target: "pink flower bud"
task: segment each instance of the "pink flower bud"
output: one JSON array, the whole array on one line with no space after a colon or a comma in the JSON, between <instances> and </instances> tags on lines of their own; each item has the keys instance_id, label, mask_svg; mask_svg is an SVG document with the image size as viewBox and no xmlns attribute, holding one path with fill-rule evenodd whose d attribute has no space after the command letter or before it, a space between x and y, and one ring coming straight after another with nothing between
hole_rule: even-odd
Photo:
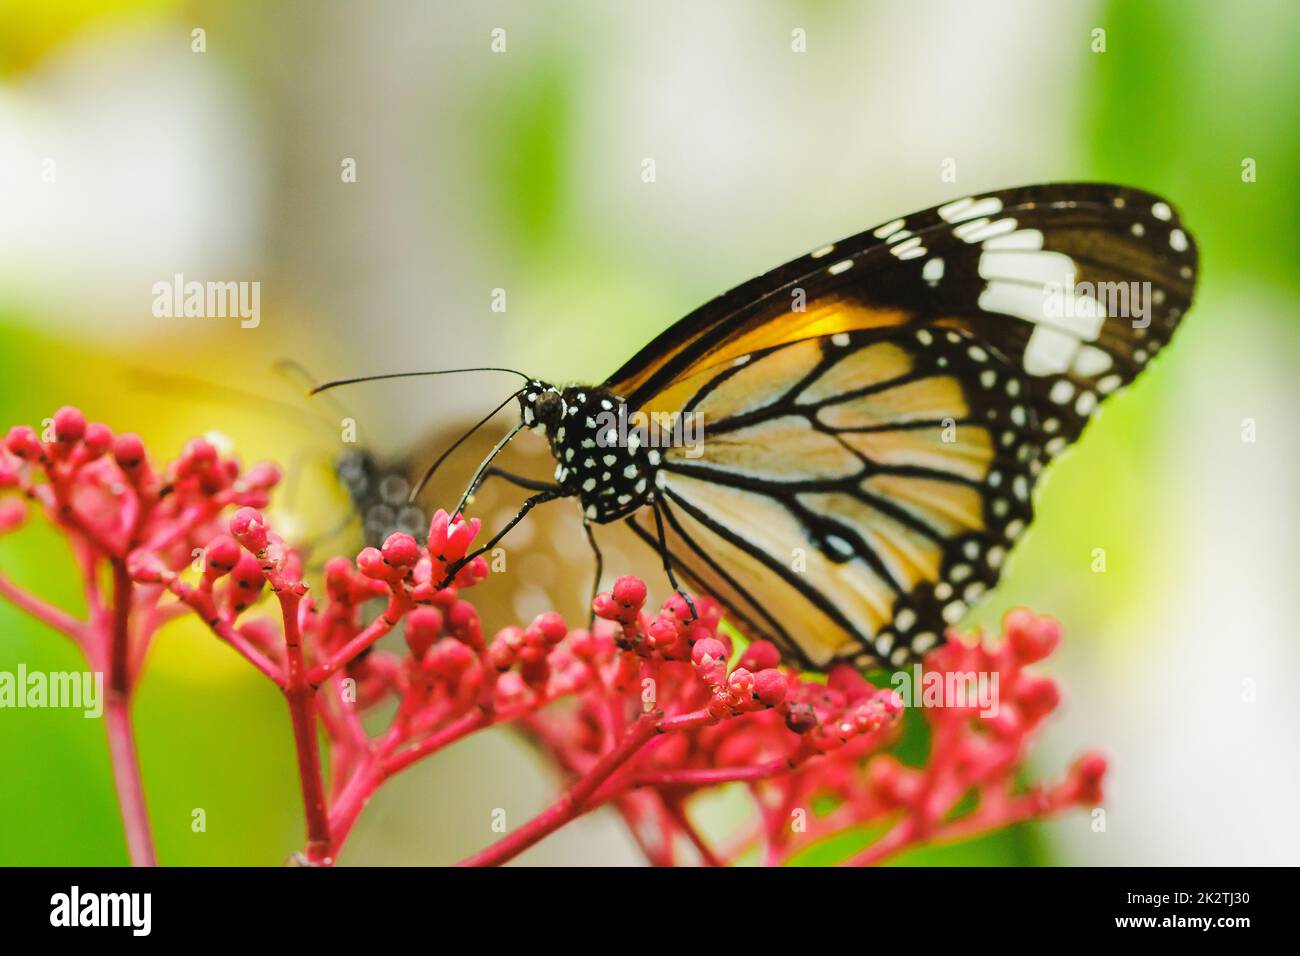
<instances>
[{"instance_id":1,"label":"pink flower bud","mask_svg":"<svg viewBox=\"0 0 1300 956\"><path fill-rule=\"evenodd\" d=\"M674 593L664 601L663 610L671 614L683 624L692 621L693 615L690 606L682 595Z\"/></svg>"},{"instance_id":2,"label":"pink flower bud","mask_svg":"<svg viewBox=\"0 0 1300 956\"><path fill-rule=\"evenodd\" d=\"M484 556L480 555L474 558L458 571L453 581L454 585L459 588L469 588L483 581L488 575L490 570L488 562Z\"/></svg>"},{"instance_id":3,"label":"pink flower bud","mask_svg":"<svg viewBox=\"0 0 1300 956\"><path fill-rule=\"evenodd\" d=\"M1107 769L1107 761L1103 755L1094 752L1083 755L1071 768L1070 777L1071 781L1077 788L1076 800L1081 805L1094 806L1103 802L1102 782Z\"/></svg>"},{"instance_id":4,"label":"pink flower bud","mask_svg":"<svg viewBox=\"0 0 1300 956\"><path fill-rule=\"evenodd\" d=\"M492 641L488 651L488 661L496 669L503 672L510 669L518 659L518 653L522 646L523 640L522 630L518 628L507 628L500 631Z\"/></svg>"},{"instance_id":5,"label":"pink flower bud","mask_svg":"<svg viewBox=\"0 0 1300 956\"><path fill-rule=\"evenodd\" d=\"M876 688L872 685L851 665L844 663L832 665L828 673L827 680L828 687L844 695L845 701L854 702L874 694Z\"/></svg>"},{"instance_id":6,"label":"pink flower bud","mask_svg":"<svg viewBox=\"0 0 1300 956\"><path fill-rule=\"evenodd\" d=\"M442 632L443 620L441 612L432 607L419 607L410 612L405 619L405 640L413 658L420 661Z\"/></svg>"},{"instance_id":7,"label":"pink flower bud","mask_svg":"<svg viewBox=\"0 0 1300 956\"><path fill-rule=\"evenodd\" d=\"M534 621L532 627L539 631L547 645L553 646L561 642L568 633L568 628L562 616L555 612L549 612L538 616Z\"/></svg>"},{"instance_id":8,"label":"pink flower bud","mask_svg":"<svg viewBox=\"0 0 1300 956\"><path fill-rule=\"evenodd\" d=\"M804 734L818 726L819 721L813 706L805 702L800 702L789 705L786 715L786 727L796 734Z\"/></svg>"},{"instance_id":9,"label":"pink flower bud","mask_svg":"<svg viewBox=\"0 0 1300 956\"><path fill-rule=\"evenodd\" d=\"M444 565L450 565L464 557L472 541L480 529L481 523L476 517L467 523L464 518L459 516L453 521L445 511L439 509L432 518L428 540L428 550L434 560Z\"/></svg>"},{"instance_id":10,"label":"pink flower bud","mask_svg":"<svg viewBox=\"0 0 1300 956\"><path fill-rule=\"evenodd\" d=\"M1025 722L1018 706L1008 701L1001 701L996 714L981 718L981 723L988 728L994 735L1007 739L1014 738L1025 730Z\"/></svg>"},{"instance_id":11,"label":"pink flower bud","mask_svg":"<svg viewBox=\"0 0 1300 956\"><path fill-rule=\"evenodd\" d=\"M752 697L754 685L754 675L746 669L738 667L728 676L727 682L728 692L735 698L742 701L747 701Z\"/></svg>"},{"instance_id":12,"label":"pink flower bud","mask_svg":"<svg viewBox=\"0 0 1300 956\"><path fill-rule=\"evenodd\" d=\"M438 592L439 600L434 603L443 608L443 614L447 620L447 630L455 637L470 644L482 643L483 635L483 626L473 605L466 601L443 601L442 596L448 593L456 593L449 588Z\"/></svg>"},{"instance_id":13,"label":"pink flower bud","mask_svg":"<svg viewBox=\"0 0 1300 956\"><path fill-rule=\"evenodd\" d=\"M97 422L86 425L83 441L89 461L97 459L106 454L112 445L113 439L112 433L108 426L102 423Z\"/></svg>"},{"instance_id":14,"label":"pink flower bud","mask_svg":"<svg viewBox=\"0 0 1300 956\"><path fill-rule=\"evenodd\" d=\"M54 434L57 441L63 444L71 444L81 440L86 430L86 420L84 414L77 408L70 406L64 406L54 413L53 421Z\"/></svg>"},{"instance_id":15,"label":"pink flower bud","mask_svg":"<svg viewBox=\"0 0 1300 956\"><path fill-rule=\"evenodd\" d=\"M219 535L210 541L205 550L205 566L210 577L222 576L231 572L244 554L236 540L228 535Z\"/></svg>"},{"instance_id":16,"label":"pink flower bud","mask_svg":"<svg viewBox=\"0 0 1300 956\"><path fill-rule=\"evenodd\" d=\"M44 450L34 430L28 426L14 426L9 431L6 440L6 446L13 455L25 461L36 461L42 457Z\"/></svg>"},{"instance_id":17,"label":"pink flower bud","mask_svg":"<svg viewBox=\"0 0 1300 956\"><path fill-rule=\"evenodd\" d=\"M268 531L263 516L255 508L245 507L240 509L231 519L229 524L230 532L243 548L254 554L261 555L266 551L268 540Z\"/></svg>"},{"instance_id":18,"label":"pink flower bud","mask_svg":"<svg viewBox=\"0 0 1300 956\"><path fill-rule=\"evenodd\" d=\"M1060 690L1055 681L1049 678L1022 673L1017 679L1014 691L1014 699L1024 712L1027 719L1034 723L1040 720L1058 706L1060 701Z\"/></svg>"},{"instance_id":19,"label":"pink flower bud","mask_svg":"<svg viewBox=\"0 0 1300 956\"><path fill-rule=\"evenodd\" d=\"M645 602L647 594L647 588L643 580L633 576L624 576L617 579L611 592L612 599L625 608L633 608L639 611Z\"/></svg>"},{"instance_id":20,"label":"pink flower bud","mask_svg":"<svg viewBox=\"0 0 1300 956\"><path fill-rule=\"evenodd\" d=\"M281 471L275 464L264 462L255 465L242 476L244 486L251 489L268 489L275 486L280 482L282 475Z\"/></svg>"},{"instance_id":21,"label":"pink flower bud","mask_svg":"<svg viewBox=\"0 0 1300 956\"><path fill-rule=\"evenodd\" d=\"M678 627L672 619L665 617L656 617L648 626L646 632L648 641L653 648L662 651L672 648L679 641L680 635Z\"/></svg>"},{"instance_id":22,"label":"pink flower bud","mask_svg":"<svg viewBox=\"0 0 1300 956\"><path fill-rule=\"evenodd\" d=\"M708 661L725 661L727 657L726 647L721 642L713 637L697 642L692 649L691 658L696 665L703 665Z\"/></svg>"},{"instance_id":23,"label":"pink flower bud","mask_svg":"<svg viewBox=\"0 0 1300 956\"><path fill-rule=\"evenodd\" d=\"M395 568L406 568L413 567L420 558L421 551L415 540L411 535L400 532L396 532L389 536L382 546L382 555L387 564Z\"/></svg>"},{"instance_id":24,"label":"pink flower bud","mask_svg":"<svg viewBox=\"0 0 1300 956\"><path fill-rule=\"evenodd\" d=\"M265 578L258 558L244 551L231 573L231 586L230 599L236 612L242 611L256 602L265 584Z\"/></svg>"},{"instance_id":25,"label":"pink flower bud","mask_svg":"<svg viewBox=\"0 0 1300 956\"><path fill-rule=\"evenodd\" d=\"M127 572L133 581L144 584L155 584L164 583L175 577L158 556L151 552L136 550L129 554L127 560Z\"/></svg>"},{"instance_id":26,"label":"pink flower bud","mask_svg":"<svg viewBox=\"0 0 1300 956\"><path fill-rule=\"evenodd\" d=\"M357 556L356 563L358 570L365 576L374 580L385 580L391 576L391 569L384 560L383 554L377 549L373 547L365 547Z\"/></svg>"},{"instance_id":27,"label":"pink flower bud","mask_svg":"<svg viewBox=\"0 0 1300 956\"><path fill-rule=\"evenodd\" d=\"M753 693L764 706L771 707L777 706L785 699L788 688L787 678L778 670L773 668L759 670L754 676Z\"/></svg>"},{"instance_id":28,"label":"pink flower bud","mask_svg":"<svg viewBox=\"0 0 1300 956\"><path fill-rule=\"evenodd\" d=\"M429 663L431 671L442 680L455 681L471 668L475 659L474 654L460 642L450 638L444 638L434 645L429 656Z\"/></svg>"},{"instance_id":29,"label":"pink flower bud","mask_svg":"<svg viewBox=\"0 0 1300 956\"><path fill-rule=\"evenodd\" d=\"M568 647L573 656L579 660L587 662L594 660L599 651L599 643L592 633L584 629L572 631L569 637Z\"/></svg>"},{"instance_id":30,"label":"pink flower bud","mask_svg":"<svg viewBox=\"0 0 1300 956\"><path fill-rule=\"evenodd\" d=\"M20 461L7 452L0 452L0 489L16 487L19 483L20 475Z\"/></svg>"},{"instance_id":31,"label":"pink flower bud","mask_svg":"<svg viewBox=\"0 0 1300 956\"><path fill-rule=\"evenodd\" d=\"M777 667L780 662L780 652L772 642L764 640L753 641L745 650L738 664L752 671L759 671Z\"/></svg>"},{"instance_id":32,"label":"pink flower bud","mask_svg":"<svg viewBox=\"0 0 1300 956\"><path fill-rule=\"evenodd\" d=\"M610 592L599 592L593 600L592 608L596 616L605 620L617 620L622 609L614 600Z\"/></svg>"},{"instance_id":33,"label":"pink flower bud","mask_svg":"<svg viewBox=\"0 0 1300 956\"><path fill-rule=\"evenodd\" d=\"M145 450L143 442L139 435L132 433L125 433L117 436L113 443L113 456L118 465L129 474L145 462Z\"/></svg>"},{"instance_id":34,"label":"pink flower bud","mask_svg":"<svg viewBox=\"0 0 1300 956\"><path fill-rule=\"evenodd\" d=\"M176 466L177 476L184 477L204 472L211 468L218 461L218 454L216 449L208 440L201 438L195 438L186 444Z\"/></svg>"},{"instance_id":35,"label":"pink flower bud","mask_svg":"<svg viewBox=\"0 0 1300 956\"><path fill-rule=\"evenodd\" d=\"M1007 638L1017 657L1023 663L1032 663L1050 655L1059 643L1061 636L1060 624L1053 619L1039 616L1024 608L1017 608L1007 612L1003 620L1003 628Z\"/></svg>"},{"instance_id":36,"label":"pink flower bud","mask_svg":"<svg viewBox=\"0 0 1300 956\"><path fill-rule=\"evenodd\" d=\"M330 601L345 603L350 603L351 599L353 580L353 568L351 563L341 556L337 556L328 560L324 566L325 588Z\"/></svg>"}]
</instances>

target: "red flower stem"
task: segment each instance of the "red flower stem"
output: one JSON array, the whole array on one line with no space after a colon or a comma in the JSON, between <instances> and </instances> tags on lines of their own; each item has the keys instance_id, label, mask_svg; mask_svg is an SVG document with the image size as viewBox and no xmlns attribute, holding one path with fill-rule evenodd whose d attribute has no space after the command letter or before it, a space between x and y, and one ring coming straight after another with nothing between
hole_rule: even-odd
<instances>
[{"instance_id":1,"label":"red flower stem","mask_svg":"<svg viewBox=\"0 0 1300 956\"><path fill-rule=\"evenodd\" d=\"M884 835L855 856L850 858L841 865L848 866L865 866L878 864L902 851L918 839L921 833L913 817L907 816Z\"/></svg>"},{"instance_id":2,"label":"red flower stem","mask_svg":"<svg viewBox=\"0 0 1300 956\"><path fill-rule=\"evenodd\" d=\"M705 787L728 782L761 780L790 770L795 762L788 758L779 758L762 764L740 767L710 768L694 768L658 771L649 771L639 774L633 785L658 787L667 786Z\"/></svg>"},{"instance_id":3,"label":"red flower stem","mask_svg":"<svg viewBox=\"0 0 1300 956\"><path fill-rule=\"evenodd\" d=\"M157 866L153 844L130 714L131 690L129 671L129 627L133 586L123 561L112 559L114 602L106 699L104 716L113 772L131 863L135 866Z\"/></svg>"},{"instance_id":4,"label":"red flower stem","mask_svg":"<svg viewBox=\"0 0 1300 956\"><path fill-rule=\"evenodd\" d=\"M553 832L598 804L593 798L598 788L616 772L659 732L660 715L652 712L641 716L628 730L622 741L598 760L591 770L557 801L521 827L491 846L461 862L459 866L495 866L505 863Z\"/></svg>"},{"instance_id":5,"label":"red flower stem","mask_svg":"<svg viewBox=\"0 0 1300 956\"><path fill-rule=\"evenodd\" d=\"M303 655L298 617L301 595L289 590L276 592L281 605L288 667L284 690L292 720L306 820L307 842L305 849L308 859L315 863L328 863L331 850L330 826L321 770L319 747L317 736L315 691L308 681Z\"/></svg>"},{"instance_id":6,"label":"red flower stem","mask_svg":"<svg viewBox=\"0 0 1300 956\"><path fill-rule=\"evenodd\" d=\"M664 838L667 824L661 807L656 805L655 821L659 828L661 836L659 846L650 846L643 831L643 819L645 815L635 802L633 794L625 793L615 798L614 802L625 821L632 838L650 865L657 867L670 867L674 862L672 840Z\"/></svg>"},{"instance_id":7,"label":"red flower stem","mask_svg":"<svg viewBox=\"0 0 1300 956\"><path fill-rule=\"evenodd\" d=\"M718 857L688 817L680 799L663 797L662 802L665 811L676 827L684 833L700 855L703 864L710 867L722 867L728 865Z\"/></svg>"},{"instance_id":8,"label":"red flower stem","mask_svg":"<svg viewBox=\"0 0 1300 956\"><path fill-rule=\"evenodd\" d=\"M371 753L361 762L338 796L331 811L329 825L333 841L330 852L331 857L336 858L358 818L373 794L388 776L380 759Z\"/></svg>"},{"instance_id":9,"label":"red flower stem","mask_svg":"<svg viewBox=\"0 0 1300 956\"><path fill-rule=\"evenodd\" d=\"M0 597L4 597L17 608L72 639L79 644L83 641L85 633L85 624L63 611L51 605L8 580L4 575L0 574Z\"/></svg>"},{"instance_id":10,"label":"red flower stem","mask_svg":"<svg viewBox=\"0 0 1300 956\"><path fill-rule=\"evenodd\" d=\"M661 722L661 729L666 732L680 730L685 730L719 723L722 718L712 715L706 708L692 712L666 719Z\"/></svg>"},{"instance_id":11,"label":"red flower stem","mask_svg":"<svg viewBox=\"0 0 1300 956\"><path fill-rule=\"evenodd\" d=\"M308 676L309 682L318 685L333 673L346 665L366 649L391 631L413 605L409 597L398 589L391 596L386 610L360 633L327 659L313 668Z\"/></svg>"},{"instance_id":12,"label":"red flower stem","mask_svg":"<svg viewBox=\"0 0 1300 956\"><path fill-rule=\"evenodd\" d=\"M114 779L122 815L130 860L133 866L156 866L157 862L153 846L133 734L128 701L109 689L104 708L104 717Z\"/></svg>"},{"instance_id":13,"label":"red flower stem","mask_svg":"<svg viewBox=\"0 0 1300 956\"><path fill-rule=\"evenodd\" d=\"M390 756L384 763L385 776L390 776L406 768L419 760L444 748L483 727L493 723L493 717L477 706L438 731L425 738L415 745Z\"/></svg>"}]
</instances>

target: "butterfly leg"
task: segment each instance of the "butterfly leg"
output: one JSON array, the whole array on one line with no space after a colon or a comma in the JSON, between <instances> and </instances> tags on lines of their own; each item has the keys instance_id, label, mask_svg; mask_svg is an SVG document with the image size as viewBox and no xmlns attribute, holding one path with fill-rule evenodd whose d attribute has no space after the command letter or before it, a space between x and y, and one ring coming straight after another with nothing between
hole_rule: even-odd
<instances>
[{"instance_id":1,"label":"butterfly leg","mask_svg":"<svg viewBox=\"0 0 1300 956\"><path fill-rule=\"evenodd\" d=\"M538 492L556 489L558 486L554 483L532 479L498 468L494 466L488 469L470 494L476 493L490 478L498 477L516 486L524 489Z\"/></svg>"},{"instance_id":2,"label":"butterfly leg","mask_svg":"<svg viewBox=\"0 0 1300 956\"><path fill-rule=\"evenodd\" d=\"M651 503L654 515L658 541L658 546L663 567L671 586L685 601L690 611L692 620L698 620L698 614L691 598L679 584L673 571L671 557L667 544L663 521L660 510L660 503L656 500Z\"/></svg>"},{"instance_id":3,"label":"butterfly leg","mask_svg":"<svg viewBox=\"0 0 1300 956\"><path fill-rule=\"evenodd\" d=\"M591 595L591 601L588 609L589 613L588 630L594 627L595 614L594 609L594 601L598 593L603 573L603 556L595 537L593 527L590 521L584 519L584 529L595 558L595 577L593 583Z\"/></svg>"},{"instance_id":4,"label":"butterfly leg","mask_svg":"<svg viewBox=\"0 0 1300 956\"><path fill-rule=\"evenodd\" d=\"M439 589L447 587L458 572L475 558L492 549L537 505L563 496L563 492L556 486L529 497L524 501L515 516L487 542L451 565L445 578L439 585Z\"/></svg>"}]
</instances>

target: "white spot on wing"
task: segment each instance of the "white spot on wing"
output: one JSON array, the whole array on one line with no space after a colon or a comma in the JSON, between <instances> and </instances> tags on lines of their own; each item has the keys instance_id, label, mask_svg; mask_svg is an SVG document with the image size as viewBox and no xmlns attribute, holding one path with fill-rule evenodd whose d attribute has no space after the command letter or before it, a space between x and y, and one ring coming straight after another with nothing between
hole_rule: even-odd
<instances>
[{"instance_id":1,"label":"white spot on wing","mask_svg":"<svg viewBox=\"0 0 1300 956\"><path fill-rule=\"evenodd\" d=\"M1043 236L1041 231L1033 229L1022 229L1008 234L998 236L985 240L984 250L1042 250Z\"/></svg>"},{"instance_id":2,"label":"white spot on wing","mask_svg":"<svg viewBox=\"0 0 1300 956\"><path fill-rule=\"evenodd\" d=\"M922 241L920 237L913 237L891 248L892 253L900 259L909 259L918 257L927 254L921 243Z\"/></svg>"},{"instance_id":3,"label":"white spot on wing","mask_svg":"<svg viewBox=\"0 0 1300 956\"><path fill-rule=\"evenodd\" d=\"M1057 329L1038 324L1034 329L1026 346L1023 363L1026 372L1031 375L1040 376L1060 373L1068 369L1078 344L1077 338Z\"/></svg>"},{"instance_id":4,"label":"white spot on wing","mask_svg":"<svg viewBox=\"0 0 1300 956\"><path fill-rule=\"evenodd\" d=\"M1005 218L992 223L987 219L972 220L954 228L953 233L959 238L968 243L981 243L991 239L1010 234L1016 232L1016 220L1009 218Z\"/></svg>"},{"instance_id":5,"label":"white spot on wing","mask_svg":"<svg viewBox=\"0 0 1300 956\"><path fill-rule=\"evenodd\" d=\"M875 237L883 239L903 228L905 220L900 218L880 226L872 232Z\"/></svg>"},{"instance_id":6,"label":"white spot on wing","mask_svg":"<svg viewBox=\"0 0 1300 956\"><path fill-rule=\"evenodd\" d=\"M1107 352L1094 346L1081 346L1074 360L1073 369L1079 375L1093 377L1109 370L1112 365L1112 356Z\"/></svg>"},{"instance_id":7,"label":"white spot on wing","mask_svg":"<svg viewBox=\"0 0 1300 956\"><path fill-rule=\"evenodd\" d=\"M953 202L941 207L937 211L939 216L947 222L954 223L985 216L994 215L1002 210L1002 202L995 197L987 197L979 200L969 197Z\"/></svg>"}]
</instances>

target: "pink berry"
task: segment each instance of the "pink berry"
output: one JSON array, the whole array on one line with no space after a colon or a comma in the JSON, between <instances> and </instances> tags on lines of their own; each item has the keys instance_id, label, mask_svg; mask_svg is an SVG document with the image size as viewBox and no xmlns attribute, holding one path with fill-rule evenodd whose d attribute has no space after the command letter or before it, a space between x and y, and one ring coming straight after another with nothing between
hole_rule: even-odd
<instances>
[{"instance_id":1,"label":"pink berry","mask_svg":"<svg viewBox=\"0 0 1300 956\"><path fill-rule=\"evenodd\" d=\"M70 406L64 406L54 413L53 420L55 439L61 443L68 444L80 441L86 430L86 420L84 414L77 408Z\"/></svg>"},{"instance_id":2,"label":"pink berry","mask_svg":"<svg viewBox=\"0 0 1300 956\"><path fill-rule=\"evenodd\" d=\"M421 556L421 549L412 536L401 532L396 532L388 537L382 548L383 559L391 566L397 568L406 568L414 566Z\"/></svg>"}]
</instances>

